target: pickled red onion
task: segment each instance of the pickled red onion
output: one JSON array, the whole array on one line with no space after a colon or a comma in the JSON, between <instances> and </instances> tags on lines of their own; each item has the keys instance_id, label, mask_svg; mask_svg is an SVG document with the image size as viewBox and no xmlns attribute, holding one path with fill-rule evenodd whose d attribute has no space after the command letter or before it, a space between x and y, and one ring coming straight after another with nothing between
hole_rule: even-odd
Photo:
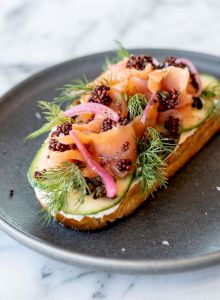
<instances>
[{"instance_id":1,"label":"pickled red onion","mask_svg":"<svg viewBox=\"0 0 220 300\"><path fill-rule=\"evenodd\" d=\"M81 142L78 138L74 130L71 130L69 134L73 139L78 149L88 165L91 169L101 177L106 189L106 195L111 198L115 196L116 196L116 185L114 180L112 176L108 174L106 170L103 168L94 160L93 159L91 155L86 148Z\"/></svg>"},{"instance_id":2,"label":"pickled red onion","mask_svg":"<svg viewBox=\"0 0 220 300\"><path fill-rule=\"evenodd\" d=\"M142 115L141 122L144 124L146 121L149 110L151 106L152 105L157 93L155 93L157 92L153 93L146 106L144 110L143 117Z\"/></svg>"},{"instance_id":3,"label":"pickled red onion","mask_svg":"<svg viewBox=\"0 0 220 300\"><path fill-rule=\"evenodd\" d=\"M119 117L118 114L108 107L104 105L97 103L83 103L85 104L81 104L77 105L70 109L64 112L64 115L70 117L71 117L82 114L91 113L98 114L110 119L114 121L114 122L118 122L119 121Z\"/></svg>"},{"instance_id":4,"label":"pickled red onion","mask_svg":"<svg viewBox=\"0 0 220 300\"><path fill-rule=\"evenodd\" d=\"M194 65L189 59L185 58L179 58L175 61L178 65L178 63L183 64L187 66L191 74L194 75L196 82L198 85L198 90L194 96L197 97L201 94L202 90L202 82L200 78L199 74L195 66Z\"/></svg>"}]
</instances>

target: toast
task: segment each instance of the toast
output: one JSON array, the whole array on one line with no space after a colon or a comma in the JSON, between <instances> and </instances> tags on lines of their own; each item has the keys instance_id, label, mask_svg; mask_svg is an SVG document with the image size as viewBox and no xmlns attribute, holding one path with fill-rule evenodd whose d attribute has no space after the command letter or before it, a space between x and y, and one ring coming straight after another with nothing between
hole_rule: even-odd
<instances>
[{"instance_id":1,"label":"toast","mask_svg":"<svg viewBox=\"0 0 220 300\"><path fill-rule=\"evenodd\" d=\"M76 97L77 101L64 112L55 104L40 102L40 106L49 110L46 116L49 122L39 130L29 136L34 137L50 129L50 134L34 159L28 172L28 179L35 190L36 196L47 215L68 227L78 230L84 230L88 231L100 229L117 220L129 215L154 192L163 185L164 181L172 176L212 138L220 130L219 109L220 84L217 79L208 74L200 76L193 64L187 59L166 58L160 65L155 59L145 55L139 56L130 55L115 65L110 65L109 69L92 83L85 83L79 82L74 86L77 93L72 94L68 92L68 99ZM62 93L61 98L67 94L66 90Z\"/></svg>"},{"instance_id":2,"label":"toast","mask_svg":"<svg viewBox=\"0 0 220 300\"><path fill-rule=\"evenodd\" d=\"M151 190L150 190L145 193L143 193L141 189L141 185L139 180L135 180L132 184L124 198L120 203L118 207L114 212L99 218L97 218L86 216L82 219L78 221L73 218L67 218L61 212L57 213L55 217L58 222L62 223L66 226L75 229L86 231L97 230L104 227L118 219L125 217L131 214L138 208L140 204L147 200L151 193L155 192L156 189L160 187L160 183L155 183ZM166 161L167 165L166 172L167 170L167 177L170 178L192 157L220 130L220 126L219 122L215 116L204 123L201 127L197 129L195 133L186 139L184 143L177 147L175 151L168 157ZM36 196L42 206L44 207L44 201L36 194Z\"/></svg>"}]
</instances>

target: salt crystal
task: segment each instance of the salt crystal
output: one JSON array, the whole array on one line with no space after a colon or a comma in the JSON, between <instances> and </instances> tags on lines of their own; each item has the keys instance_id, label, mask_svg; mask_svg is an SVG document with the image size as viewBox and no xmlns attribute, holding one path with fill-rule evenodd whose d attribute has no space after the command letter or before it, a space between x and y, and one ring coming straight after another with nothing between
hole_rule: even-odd
<instances>
[{"instance_id":1,"label":"salt crystal","mask_svg":"<svg viewBox=\"0 0 220 300\"><path fill-rule=\"evenodd\" d=\"M169 242L165 240L161 242L163 243L161 244L168 246L169 246Z\"/></svg>"},{"instance_id":2,"label":"salt crystal","mask_svg":"<svg viewBox=\"0 0 220 300\"><path fill-rule=\"evenodd\" d=\"M38 112L36 112L35 115L37 118L37 119L41 119L42 118L40 113Z\"/></svg>"},{"instance_id":3,"label":"salt crystal","mask_svg":"<svg viewBox=\"0 0 220 300\"><path fill-rule=\"evenodd\" d=\"M216 187L217 191L220 191L220 187L218 186Z\"/></svg>"},{"instance_id":4,"label":"salt crystal","mask_svg":"<svg viewBox=\"0 0 220 300\"><path fill-rule=\"evenodd\" d=\"M121 248L122 252L125 252L125 248Z\"/></svg>"}]
</instances>

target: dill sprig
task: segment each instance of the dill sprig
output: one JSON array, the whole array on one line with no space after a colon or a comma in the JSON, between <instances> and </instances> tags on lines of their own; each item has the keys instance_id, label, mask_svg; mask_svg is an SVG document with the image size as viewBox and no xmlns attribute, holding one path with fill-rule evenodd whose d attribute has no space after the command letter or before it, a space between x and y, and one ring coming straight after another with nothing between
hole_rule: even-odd
<instances>
[{"instance_id":1,"label":"dill sprig","mask_svg":"<svg viewBox=\"0 0 220 300\"><path fill-rule=\"evenodd\" d=\"M110 87L113 85L115 80L113 75L112 73L108 73L108 72L104 75L106 76L100 76L102 77L98 78L93 82L94 86L98 86L103 85Z\"/></svg>"},{"instance_id":2,"label":"dill sprig","mask_svg":"<svg viewBox=\"0 0 220 300\"><path fill-rule=\"evenodd\" d=\"M159 183L160 186L166 186L166 171L165 169L166 165L164 159L169 153L173 151L175 144L171 143L168 138L163 138L158 131L152 128L148 128L143 138L139 139L137 142L139 153L137 160L137 164L136 177L140 177L142 190L145 192L147 191L151 191L155 184L155 183Z\"/></svg>"},{"instance_id":3,"label":"dill sprig","mask_svg":"<svg viewBox=\"0 0 220 300\"><path fill-rule=\"evenodd\" d=\"M136 94L129 98L128 104L128 108L130 119L133 120L136 116L141 115L142 115L145 107L147 103L147 100L145 96L141 94Z\"/></svg>"},{"instance_id":4,"label":"dill sprig","mask_svg":"<svg viewBox=\"0 0 220 300\"><path fill-rule=\"evenodd\" d=\"M48 218L50 221L50 215L54 216L60 211L66 209L67 205L68 198L71 193L75 193L78 198L75 204L76 210L84 201L84 196L91 193L85 179L82 175L79 169L75 164L69 162L65 162L60 165L54 168L52 168L42 173L41 177L38 180L38 188L45 192L46 203L47 207L45 212L47 213L44 217L44 221Z\"/></svg>"},{"instance_id":5,"label":"dill sprig","mask_svg":"<svg viewBox=\"0 0 220 300\"><path fill-rule=\"evenodd\" d=\"M40 108L43 110L44 110L43 113L47 121L41 128L30 134L25 138L28 139L32 139L37 137L40 135L52 130L55 126L59 125L67 121L71 121L71 118L67 117L62 114L62 111L58 105L45 101L39 101L38 103Z\"/></svg>"},{"instance_id":6,"label":"dill sprig","mask_svg":"<svg viewBox=\"0 0 220 300\"><path fill-rule=\"evenodd\" d=\"M66 84L61 88L57 89L61 91L61 95L55 98L54 97L53 103L58 104L68 103L69 104L73 101L80 98L82 95L93 90L94 86L94 85L89 82L85 75L84 75L82 79L80 79L72 81L72 83Z\"/></svg>"},{"instance_id":7,"label":"dill sprig","mask_svg":"<svg viewBox=\"0 0 220 300\"><path fill-rule=\"evenodd\" d=\"M116 56L110 59L108 58L106 58L104 67L103 68L103 69L105 72L108 68L110 64L115 64L127 57L129 57L129 53L124 47L121 42L117 41L115 41L116 47Z\"/></svg>"},{"instance_id":8,"label":"dill sprig","mask_svg":"<svg viewBox=\"0 0 220 300\"><path fill-rule=\"evenodd\" d=\"M220 82L212 84L211 84L206 87L202 92L201 97L205 99L206 100L211 100L220 99Z\"/></svg>"},{"instance_id":9,"label":"dill sprig","mask_svg":"<svg viewBox=\"0 0 220 300\"><path fill-rule=\"evenodd\" d=\"M115 41L116 45L116 51L117 57L119 61L129 56L129 53L128 52L124 47L121 42L117 41Z\"/></svg>"}]
</instances>

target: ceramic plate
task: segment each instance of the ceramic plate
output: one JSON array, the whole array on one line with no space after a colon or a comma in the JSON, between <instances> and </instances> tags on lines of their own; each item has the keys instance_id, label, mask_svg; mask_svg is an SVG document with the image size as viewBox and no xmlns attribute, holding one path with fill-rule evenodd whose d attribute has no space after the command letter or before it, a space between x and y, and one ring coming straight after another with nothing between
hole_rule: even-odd
<instances>
[{"instance_id":1,"label":"ceramic plate","mask_svg":"<svg viewBox=\"0 0 220 300\"><path fill-rule=\"evenodd\" d=\"M58 65L41 72L18 85L1 98L0 109L0 221L0 227L13 237L28 246L50 257L72 264L110 271L130 273L153 273L176 272L207 266L220 262L220 192L217 188L220 184L220 135L215 136L202 151L178 172L170 182L168 188L155 194L154 198L144 204L131 216L104 230L93 233L77 232L63 227L55 222L47 226L43 225L38 215L40 207L26 177L27 170L37 150L43 141L43 136L26 144L22 140L27 134L42 126L43 120L38 117L37 100L51 99L57 94L56 89L74 79L81 78L83 73L90 79L94 78L101 72L106 56L111 57L114 53L108 52L79 58ZM148 53L158 59L170 55L189 58L193 61L200 71L212 74L220 78L220 58L199 53L173 50L151 49L131 50L132 53ZM10 198L10 190L14 190L14 195Z\"/></svg>"}]
</instances>

